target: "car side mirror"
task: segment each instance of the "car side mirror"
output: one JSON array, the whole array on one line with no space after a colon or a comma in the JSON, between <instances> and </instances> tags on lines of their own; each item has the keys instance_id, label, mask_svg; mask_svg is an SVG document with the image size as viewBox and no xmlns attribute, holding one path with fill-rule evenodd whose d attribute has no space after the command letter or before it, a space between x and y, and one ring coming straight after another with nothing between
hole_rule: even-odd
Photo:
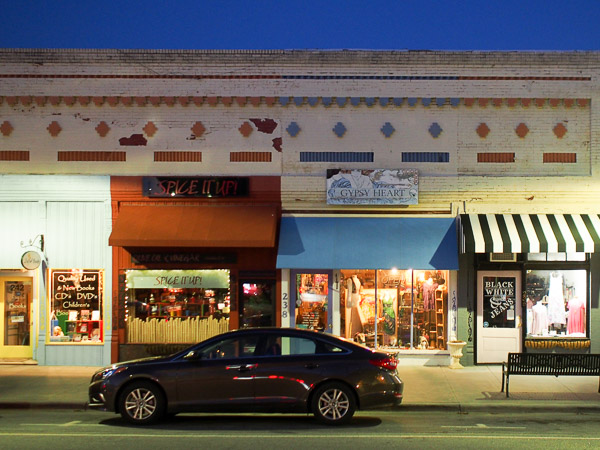
<instances>
[{"instance_id":1,"label":"car side mirror","mask_svg":"<svg viewBox=\"0 0 600 450\"><path fill-rule=\"evenodd\" d=\"M201 358L201 353L198 352L194 350L191 350L185 355L183 359L188 360L197 360Z\"/></svg>"}]
</instances>

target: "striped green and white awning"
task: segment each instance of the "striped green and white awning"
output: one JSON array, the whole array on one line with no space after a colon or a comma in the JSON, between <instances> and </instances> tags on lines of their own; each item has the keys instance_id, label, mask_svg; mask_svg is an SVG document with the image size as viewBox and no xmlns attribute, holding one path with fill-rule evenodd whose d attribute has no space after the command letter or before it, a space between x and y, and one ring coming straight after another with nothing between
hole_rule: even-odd
<instances>
[{"instance_id":1,"label":"striped green and white awning","mask_svg":"<svg viewBox=\"0 0 600 450\"><path fill-rule=\"evenodd\" d=\"M462 253L541 253L580 252L591 253L600 250L600 216L595 214L513 214L464 214L460 216L462 232Z\"/></svg>"}]
</instances>

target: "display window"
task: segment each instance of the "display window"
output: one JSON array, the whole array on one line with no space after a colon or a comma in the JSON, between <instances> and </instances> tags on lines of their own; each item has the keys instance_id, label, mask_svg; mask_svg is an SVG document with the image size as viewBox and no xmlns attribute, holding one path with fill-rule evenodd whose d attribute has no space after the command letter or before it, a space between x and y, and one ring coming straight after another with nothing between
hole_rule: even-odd
<instances>
[{"instance_id":1,"label":"display window","mask_svg":"<svg viewBox=\"0 0 600 450\"><path fill-rule=\"evenodd\" d=\"M53 342L86 344L93 343L102 343L104 339L103 320L102 313L104 289L104 274L103 270L87 269L51 269L50 274L50 333L49 340Z\"/></svg>"},{"instance_id":2,"label":"display window","mask_svg":"<svg viewBox=\"0 0 600 450\"><path fill-rule=\"evenodd\" d=\"M555 269L551 270L526 270L527 338L587 338L587 312L588 308L587 287L587 271L583 269L568 269L564 270Z\"/></svg>"},{"instance_id":3,"label":"display window","mask_svg":"<svg viewBox=\"0 0 600 450\"><path fill-rule=\"evenodd\" d=\"M228 331L229 325L230 303L230 274L228 270L126 270L125 318L127 331L128 343L191 343L198 342L220 332Z\"/></svg>"},{"instance_id":4,"label":"display window","mask_svg":"<svg viewBox=\"0 0 600 450\"><path fill-rule=\"evenodd\" d=\"M398 348L399 349L446 350L447 333L448 294L447 289L448 271L402 270L341 270L343 282L340 289L341 309L341 328L343 337L371 346Z\"/></svg>"}]
</instances>

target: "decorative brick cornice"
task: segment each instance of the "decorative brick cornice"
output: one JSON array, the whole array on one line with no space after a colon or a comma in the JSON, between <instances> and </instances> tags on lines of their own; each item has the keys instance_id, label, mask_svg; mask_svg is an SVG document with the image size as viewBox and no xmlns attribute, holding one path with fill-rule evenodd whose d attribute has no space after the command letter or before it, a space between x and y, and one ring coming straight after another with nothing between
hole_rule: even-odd
<instances>
[{"instance_id":1,"label":"decorative brick cornice","mask_svg":"<svg viewBox=\"0 0 600 450\"><path fill-rule=\"evenodd\" d=\"M414 107L418 106L443 108L463 106L470 107L477 105L481 108L485 108L491 103L495 108L506 107L512 108L519 106L527 108L533 104L539 108L549 107L556 108L562 105L566 108L576 107L583 108L589 107L592 99L524 98L449 98L440 97L434 98L425 97L421 98L410 97L348 97L290 96L268 97L230 96L111 96L0 96L0 105L5 101L10 106L22 105L27 107L34 102L39 106L58 106L62 104L72 106L78 104L82 106L88 106L91 100L96 106L110 105L114 107L120 104L127 106L133 105L142 106L165 106L187 106L192 103L199 107L205 105L215 106L220 104L228 107L235 106L245 107L249 104L256 107L262 105L288 107L292 105L301 108L318 106L329 107L336 106L342 109L348 105L372 107L376 105L382 108L396 108L405 106Z\"/></svg>"}]
</instances>

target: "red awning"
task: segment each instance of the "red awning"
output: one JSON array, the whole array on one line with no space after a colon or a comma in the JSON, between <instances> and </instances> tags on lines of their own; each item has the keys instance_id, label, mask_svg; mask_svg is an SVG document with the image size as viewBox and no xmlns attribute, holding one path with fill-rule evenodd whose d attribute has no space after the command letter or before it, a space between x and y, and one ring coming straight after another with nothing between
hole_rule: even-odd
<instances>
[{"instance_id":1,"label":"red awning","mask_svg":"<svg viewBox=\"0 0 600 450\"><path fill-rule=\"evenodd\" d=\"M154 206L125 206L121 207L109 239L109 245L124 247L237 247L266 248L275 246L277 223L277 207L267 206Z\"/></svg>"}]
</instances>

